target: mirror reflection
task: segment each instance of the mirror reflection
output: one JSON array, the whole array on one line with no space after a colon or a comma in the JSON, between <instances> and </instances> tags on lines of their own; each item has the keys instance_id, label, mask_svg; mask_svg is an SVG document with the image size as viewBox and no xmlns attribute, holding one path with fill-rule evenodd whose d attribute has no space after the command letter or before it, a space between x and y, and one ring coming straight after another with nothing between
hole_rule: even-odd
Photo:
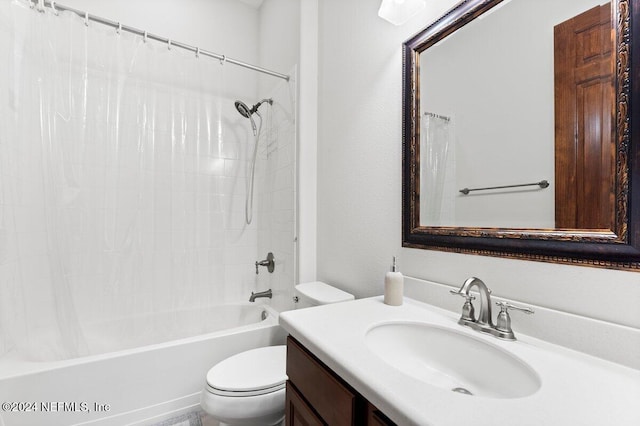
<instances>
[{"instance_id":1,"label":"mirror reflection","mask_svg":"<svg viewBox=\"0 0 640 426\"><path fill-rule=\"evenodd\" d=\"M593 0L508 0L419 54L420 143L419 220L422 226L588 229L614 230L615 226L614 58L611 4Z\"/></svg>"}]
</instances>

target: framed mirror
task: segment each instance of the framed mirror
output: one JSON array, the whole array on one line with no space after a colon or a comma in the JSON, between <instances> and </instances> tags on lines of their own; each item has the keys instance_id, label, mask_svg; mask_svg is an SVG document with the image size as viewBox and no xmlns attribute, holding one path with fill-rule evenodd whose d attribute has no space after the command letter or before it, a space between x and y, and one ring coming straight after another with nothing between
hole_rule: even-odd
<instances>
[{"instance_id":1,"label":"framed mirror","mask_svg":"<svg viewBox=\"0 0 640 426\"><path fill-rule=\"evenodd\" d=\"M640 156L638 136L640 131L640 54L634 54L632 44L640 42L640 0L475 0L465 0L403 44L403 246L408 247L632 270L640 270Z\"/></svg>"}]
</instances>

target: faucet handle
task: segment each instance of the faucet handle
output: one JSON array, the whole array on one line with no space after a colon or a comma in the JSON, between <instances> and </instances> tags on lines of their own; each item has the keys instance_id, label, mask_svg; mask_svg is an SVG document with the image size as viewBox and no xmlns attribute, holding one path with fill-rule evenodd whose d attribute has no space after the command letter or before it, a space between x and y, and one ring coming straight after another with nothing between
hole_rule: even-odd
<instances>
[{"instance_id":1,"label":"faucet handle","mask_svg":"<svg viewBox=\"0 0 640 426\"><path fill-rule=\"evenodd\" d=\"M256 271L256 275L259 274L259 266L266 266L269 273L273 273L275 268L275 260L274 256L272 252L269 252L266 259L261 261L256 261L255 264Z\"/></svg>"},{"instance_id":2,"label":"faucet handle","mask_svg":"<svg viewBox=\"0 0 640 426\"><path fill-rule=\"evenodd\" d=\"M458 290L450 290L450 293L454 295L458 295L465 298L465 302L462 308L461 320L470 321L475 321L475 310L471 302L471 301L475 299L475 296Z\"/></svg>"},{"instance_id":3,"label":"faucet handle","mask_svg":"<svg viewBox=\"0 0 640 426\"><path fill-rule=\"evenodd\" d=\"M499 301L495 304L501 307L501 313L503 312L508 313L508 309L513 309L518 310L527 314L533 314L536 312L532 309L533 308L514 305L508 302L505 302Z\"/></svg>"},{"instance_id":4,"label":"faucet handle","mask_svg":"<svg viewBox=\"0 0 640 426\"><path fill-rule=\"evenodd\" d=\"M533 314L534 310L529 307L525 307L514 305L508 302L497 301L496 305L500 306L501 310L497 317L495 328L500 332L505 333L510 336L509 340L515 340L511 326L511 320L508 311L509 309L513 309L518 310L527 314Z\"/></svg>"}]
</instances>

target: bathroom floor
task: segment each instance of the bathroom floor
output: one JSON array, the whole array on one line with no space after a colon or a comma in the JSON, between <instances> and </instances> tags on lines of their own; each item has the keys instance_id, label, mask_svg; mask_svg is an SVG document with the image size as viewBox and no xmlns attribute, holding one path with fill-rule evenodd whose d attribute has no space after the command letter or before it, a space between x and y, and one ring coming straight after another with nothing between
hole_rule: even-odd
<instances>
[{"instance_id":1,"label":"bathroom floor","mask_svg":"<svg viewBox=\"0 0 640 426\"><path fill-rule=\"evenodd\" d=\"M196 410L191 412L185 413L169 419L150 425L151 426L219 426L219 422L218 422L212 418L202 410Z\"/></svg>"},{"instance_id":2,"label":"bathroom floor","mask_svg":"<svg viewBox=\"0 0 640 426\"><path fill-rule=\"evenodd\" d=\"M198 409L193 411L179 415L163 421L151 424L148 426L220 426L220 423L202 410ZM284 426L285 422L284 421L278 426Z\"/></svg>"}]
</instances>

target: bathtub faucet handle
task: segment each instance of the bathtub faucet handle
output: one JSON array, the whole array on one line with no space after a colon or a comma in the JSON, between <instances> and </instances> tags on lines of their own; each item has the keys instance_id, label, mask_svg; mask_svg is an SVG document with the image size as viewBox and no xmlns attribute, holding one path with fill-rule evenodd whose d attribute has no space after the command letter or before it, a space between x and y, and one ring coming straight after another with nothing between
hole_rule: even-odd
<instances>
[{"instance_id":1,"label":"bathtub faucet handle","mask_svg":"<svg viewBox=\"0 0 640 426\"><path fill-rule=\"evenodd\" d=\"M269 252L266 259L261 261L257 261L255 262L256 272L256 276L259 272L259 266L266 266L269 273L273 273L275 268L275 260L274 256L272 252Z\"/></svg>"}]
</instances>

